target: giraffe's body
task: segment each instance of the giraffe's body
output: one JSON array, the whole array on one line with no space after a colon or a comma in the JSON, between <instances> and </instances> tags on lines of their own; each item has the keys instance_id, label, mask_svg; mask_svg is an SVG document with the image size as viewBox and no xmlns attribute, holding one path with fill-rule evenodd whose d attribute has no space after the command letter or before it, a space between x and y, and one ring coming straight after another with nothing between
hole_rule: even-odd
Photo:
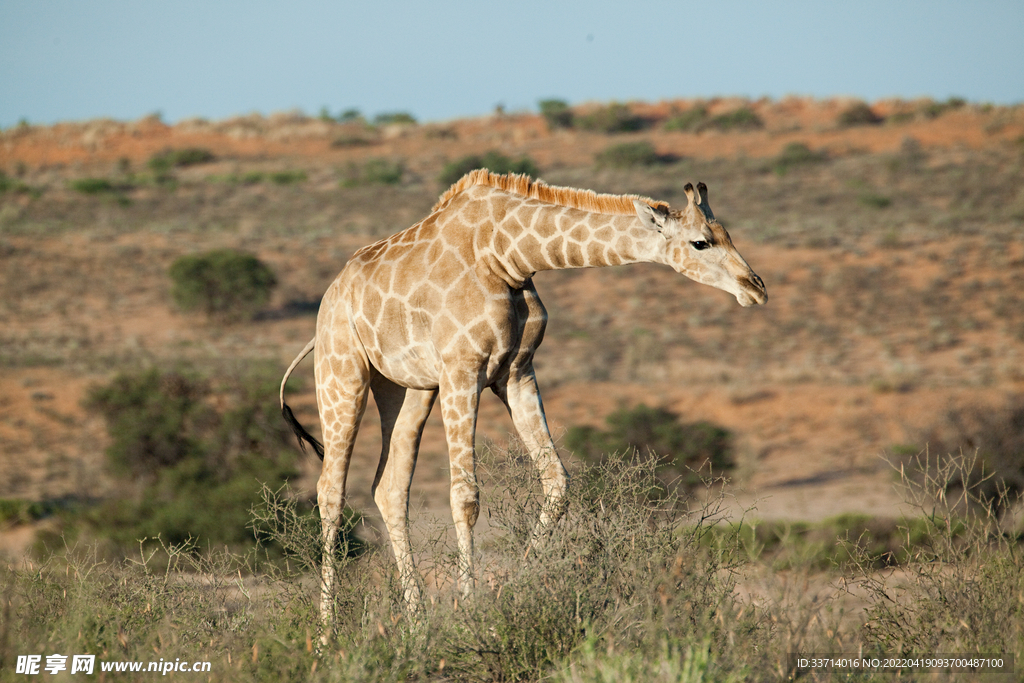
<instances>
[{"instance_id":1,"label":"giraffe's body","mask_svg":"<svg viewBox=\"0 0 1024 683\"><path fill-rule=\"evenodd\" d=\"M326 632L330 627L330 598L333 581L332 549L344 500L348 465L368 390L372 392L381 414L383 446L372 492L389 531L407 601L414 606L420 597L407 531L408 494L423 426L436 398L440 396L451 467L451 503L460 549L459 582L466 593L473 585L473 529L479 509L473 452L479 393L489 386L507 406L517 431L539 469L546 500L538 526L547 527L561 512L568 478L549 434L533 370L533 355L543 337L547 316L530 278L539 270L600 266L647 261L666 263L692 278L733 293L743 306L766 301L764 285L739 255L706 204L706 188L687 186L688 207L671 214L666 204L632 196L611 196L547 186L520 176L500 176L477 170L455 184L421 223L356 252L322 299L315 336L285 375L314 347L317 395L324 441L324 464L318 484L318 500L325 542L321 610ZM315 443L284 407L282 381L282 408L301 438Z\"/></svg>"}]
</instances>

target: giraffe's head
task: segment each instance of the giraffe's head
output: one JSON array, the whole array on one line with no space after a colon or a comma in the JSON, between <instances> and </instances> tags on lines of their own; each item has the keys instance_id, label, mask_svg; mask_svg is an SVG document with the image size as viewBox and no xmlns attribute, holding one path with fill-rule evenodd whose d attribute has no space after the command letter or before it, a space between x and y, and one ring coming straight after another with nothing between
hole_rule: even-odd
<instances>
[{"instance_id":1,"label":"giraffe's head","mask_svg":"<svg viewBox=\"0 0 1024 683\"><path fill-rule=\"evenodd\" d=\"M765 285L737 251L724 227L716 220L708 203L706 186L700 182L695 189L689 182L684 188L688 201L687 206L680 211L670 211L666 208L656 208L643 201L634 201L638 217L645 227L658 231L665 238L657 260L671 266L677 271L698 282L715 287L734 295L741 306L764 304L767 300Z\"/></svg>"}]
</instances>

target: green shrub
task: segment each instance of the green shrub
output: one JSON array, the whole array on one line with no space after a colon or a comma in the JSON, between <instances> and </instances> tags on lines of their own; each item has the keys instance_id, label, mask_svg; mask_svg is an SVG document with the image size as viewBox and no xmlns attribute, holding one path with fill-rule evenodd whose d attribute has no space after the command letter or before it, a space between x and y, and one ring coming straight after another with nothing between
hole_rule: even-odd
<instances>
[{"instance_id":1,"label":"green shrub","mask_svg":"<svg viewBox=\"0 0 1024 683\"><path fill-rule=\"evenodd\" d=\"M267 176L270 181L278 185L288 185L306 181L308 176L304 171L298 170L286 170L271 173Z\"/></svg>"},{"instance_id":2,"label":"green shrub","mask_svg":"<svg viewBox=\"0 0 1024 683\"><path fill-rule=\"evenodd\" d=\"M827 154L823 151L813 151L806 144L799 142L791 142L771 161L771 168L777 175L785 175L791 168L806 165L819 163L827 160Z\"/></svg>"},{"instance_id":3,"label":"green shrub","mask_svg":"<svg viewBox=\"0 0 1024 683\"><path fill-rule=\"evenodd\" d=\"M74 190L84 194L94 195L114 192L118 189L110 180L103 178L82 178L72 181L71 185Z\"/></svg>"},{"instance_id":4,"label":"green shrub","mask_svg":"<svg viewBox=\"0 0 1024 683\"><path fill-rule=\"evenodd\" d=\"M915 116L914 112L904 111L903 111L893 113L886 117L886 123L894 125L902 125L910 122L914 120Z\"/></svg>"},{"instance_id":5,"label":"green shrub","mask_svg":"<svg viewBox=\"0 0 1024 683\"><path fill-rule=\"evenodd\" d=\"M363 130L352 133L348 133L340 135L333 139L331 143L332 147L342 148L353 147L361 147L376 144L378 140L375 133L371 129L367 131Z\"/></svg>"},{"instance_id":6,"label":"green shrub","mask_svg":"<svg viewBox=\"0 0 1024 683\"><path fill-rule=\"evenodd\" d=\"M887 208L891 205L892 201L890 197L873 192L864 192L859 195L858 201L865 206L875 209L883 209Z\"/></svg>"},{"instance_id":7,"label":"green shrub","mask_svg":"<svg viewBox=\"0 0 1024 683\"><path fill-rule=\"evenodd\" d=\"M837 121L838 125L845 128L867 125L877 125L883 122L884 119L878 115L864 102L856 102L839 114Z\"/></svg>"},{"instance_id":8,"label":"green shrub","mask_svg":"<svg viewBox=\"0 0 1024 683\"><path fill-rule=\"evenodd\" d=\"M574 124L574 114L565 101L557 99L541 100L538 104L540 112L546 121L549 129L553 130L561 128L572 128Z\"/></svg>"},{"instance_id":9,"label":"green shrub","mask_svg":"<svg viewBox=\"0 0 1024 683\"><path fill-rule=\"evenodd\" d=\"M664 125L665 131L697 132L709 129L715 129L723 131L746 130L754 130L763 128L763 120L749 107L741 107L732 111L711 117L706 107L702 105L696 105L689 110L671 116Z\"/></svg>"},{"instance_id":10,"label":"green shrub","mask_svg":"<svg viewBox=\"0 0 1024 683\"><path fill-rule=\"evenodd\" d=\"M0 499L0 524L25 524L49 517L73 505L71 500L55 500L33 501L18 499Z\"/></svg>"},{"instance_id":11,"label":"green shrub","mask_svg":"<svg viewBox=\"0 0 1024 683\"><path fill-rule=\"evenodd\" d=\"M380 113L375 116L373 122L376 125L409 124L417 124L416 118L407 112L397 111L399 112L390 112Z\"/></svg>"},{"instance_id":12,"label":"green shrub","mask_svg":"<svg viewBox=\"0 0 1024 683\"><path fill-rule=\"evenodd\" d=\"M719 473L733 466L731 433L725 428L706 421L682 423L678 415L663 408L651 408L642 403L631 409L623 408L608 415L606 419L607 429L603 430L587 426L574 426L568 430L564 442L566 448L588 461L601 462L613 455L637 451L656 455L661 473L667 477L682 476L685 484L692 485L700 481L696 472L710 466L711 473Z\"/></svg>"},{"instance_id":13,"label":"green shrub","mask_svg":"<svg viewBox=\"0 0 1024 683\"><path fill-rule=\"evenodd\" d=\"M708 118L708 111L703 105L696 105L690 109L672 116L668 119L664 125L665 131L695 132L699 131L706 125Z\"/></svg>"},{"instance_id":14,"label":"green shrub","mask_svg":"<svg viewBox=\"0 0 1024 683\"><path fill-rule=\"evenodd\" d=\"M475 169L486 168L492 172L501 174L512 173L518 173L535 177L540 173L537 165L527 155L515 160L499 152L491 150L482 155L470 155L445 165L439 177L440 182L444 185L451 185L467 173Z\"/></svg>"},{"instance_id":15,"label":"green shrub","mask_svg":"<svg viewBox=\"0 0 1024 683\"><path fill-rule=\"evenodd\" d=\"M138 497L105 501L85 515L92 532L110 541L122 552L136 546L141 539L160 539L167 543L178 545L196 541L203 548L228 546L238 549L254 545L256 537L251 526L251 509L260 502L260 486L264 483L277 488L288 478L295 475L295 470L249 458L226 471L209 469L202 461L193 459L159 471L155 482L143 489ZM306 505L306 515L315 516L312 506Z\"/></svg>"},{"instance_id":16,"label":"green shrub","mask_svg":"<svg viewBox=\"0 0 1024 683\"><path fill-rule=\"evenodd\" d=\"M648 141L637 141L614 145L606 148L597 154L595 158L596 162L599 166L607 166L617 168L628 168L640 166L650 166L660 163L664 160L657 153L653 145Z\"/></svg>"},{"instance_id":17,"label":"green shrub","mask_svg":"<svg viewBox=\"0 0 1024 683\"><path fill-rule=\"evenodd\" d=\"M955 110L963 107L967 103L963 98L955 97L950 97L946 102L938 102L930 101L922 105L919 110L924 117L930 119L938 118L949 111Z\"/></svg>"},{"instance_id":18,"label":"green shrub","mask_svg":"<svg viewBox=\"0 0 1024 683\"><path fill-rule=\"evenodd\" d=\"M395 185L401 182L404 172L403 164L399 161L390 161L381 157L367 160L361 167L352 163L341 183L347 187L362 185Z\"/></svg>"},{"instance_id":19,"label":"green shrub","mask_svg":"<svg viewBox=\"0 0 1024 683\"><path fill-rule=\"evenodd\" d=\"M211 414L202 399L210 392L208 384L194 376L178 373L162 373L154 369L142 373L118 375L109 385L92 388L85 401L85 407L105 417L112 443L107 449L107 458L113 470L122 475L145 476L165 467L174 466L187 459L203 456L203 448L195 433L195 427L208 421Z\"/></svg>"},{"instance_id":20,"label":"green shrub","mask_svg":"<svg viewBox=\"0 0 1024 683\"><path fill-rule=\"evenodd\" d=\"M272 290L277 283L276 278L268 266L252 255L226 249L221 249L194 255L182 256L173 263L169 271L172 282L172 297L176 305L184 311L202 311L211 317L226 321L249 320L268 302Z\"/></svg>"},{"instance_id":21,"label":"green shrub","mask_svg":"<svg viewBox=\"0 0 1024 683\"><path fill-rule=\"evenodd\" d=\"M258 364L244 374L226 377L214 383L191 374L150 370L119 375L108 384L92 389L84 406L104 417L111 441L106 454L113 471L143 483L136 495L105 501L84 515L94 532L123 548L130 548L140 538L160 538L167 543L179 544L198 539L204 544L251 545L255 540L250 510L264 500L261 483L277 489L294 474L295 452L293 436L280 416L276 399L280 372L276 366ZM268 545L274 543L263 526L254 529ZM304 519L316 516L308 503L301 513Z\"/></svg>"},{"instance_id":22,"label":"green shrub","mask_svg":"<svg viewBox=\"0 0 1024 683\"><path fill-rule=\"evenodd\" d=\"M201 148L182 148L165 150L151 157L148 163L150 169L157 173L165 173L176 167L184 167L207 163L215 160L215 156L209 150Z\"/></svg>"},{"instance_id":23,"label":"green shrub","mask_svg":"<svg viewBox=\"0 0 1024 683\"><path fill-rule=\"evenodd\" d=\"M638 131L646 127L647 123L645 119L632 113L628 106L617 103L613 103L607 106L597 109L588 114L576 118L576 125L584 130L610 134L614 133Z\"/></svg>"},{"instance_id":24,"label":"green shrub","mask_svg":"<svg viewBox=\"0 0 1024 683\"><path fill-rule=\"evenodd\" d=\"M749 107L741 107L741 108L713 117L707 121L706 126L712 128L724 131L745 130L753 130L762 128L764 124L760 117Z\"/></svg>"},{"instance_id":25,"label":"green shrub","mask_svg":"<svg viewBox=\"0 0 1024 683\"><path fill-rule=\"evenodd\" d=\"M42 193L42 189L31 187L22 181L6 175L0 170L0 195L10 191L21 194L27 194L33 197L39 197ZM23 164L19 163L18 176L24 175L24 171Z\"/></svg>"}]
</instances>

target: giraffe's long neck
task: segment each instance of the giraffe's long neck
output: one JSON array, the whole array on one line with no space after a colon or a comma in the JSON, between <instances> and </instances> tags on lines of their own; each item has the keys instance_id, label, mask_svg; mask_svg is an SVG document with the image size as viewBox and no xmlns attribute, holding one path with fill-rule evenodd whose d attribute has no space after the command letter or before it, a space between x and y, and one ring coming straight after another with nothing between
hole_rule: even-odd
<instances>
[{"instance_id":1,"label":"giraffe's long neck","mask_svg":"<svg viewBox=\"0 0 1024 683\"><path fill-rule=\"evenodd\" d=\"M502 219L496 223L485 259L493 256L495 270L512 285L520 285L535 272L546 270L608 266L655 260L663 237L655 231L643 227L636 216L593 213L534 201L523 201L517 206L511 206Z\"/></svg>"}]
</instances>

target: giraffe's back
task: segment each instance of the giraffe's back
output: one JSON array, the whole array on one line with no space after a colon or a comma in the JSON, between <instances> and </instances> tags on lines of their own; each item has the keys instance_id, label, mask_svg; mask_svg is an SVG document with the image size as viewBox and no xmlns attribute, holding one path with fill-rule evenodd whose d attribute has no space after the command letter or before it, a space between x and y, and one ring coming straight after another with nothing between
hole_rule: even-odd
<instances>
[{"instance_id":1,"label":"giraffe's back","mask_svg":"<svg viewBox=\"0 0 1024 683\"><path fill-rule=\"evenodd\" d=\"M443 210L408 229L357 251L324 296L318 321L318 345L343 354L342 344L363 353L373 367L400 385L418 389L437 388L443 364L457 360L480 363L489 377L497 374L515 340L516 294L504 282L481 271L473 232ZM340 341L339 333L349 338Z\"/></svg>"}]
</instances>

